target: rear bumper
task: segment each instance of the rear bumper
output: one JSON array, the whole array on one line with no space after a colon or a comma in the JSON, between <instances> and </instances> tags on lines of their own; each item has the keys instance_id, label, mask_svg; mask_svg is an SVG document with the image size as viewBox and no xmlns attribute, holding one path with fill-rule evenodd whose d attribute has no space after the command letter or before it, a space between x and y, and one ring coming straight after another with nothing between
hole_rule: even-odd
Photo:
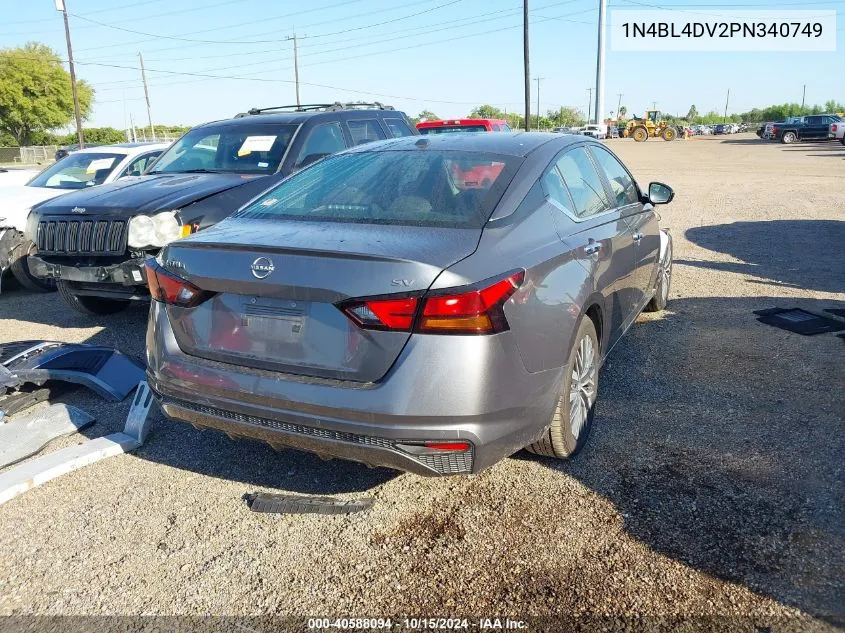
<instances>
[{"instance_id":1,"label":"rear bumper","mask_svg":"<svg viewBox=\"0 0 845 633\"><path fill-rule=\"evenodd\" d=\"M119 263L101 266L75 266L50 262L38 256L30 256L27 263L31 273L38 278L49 278L81 284L85 294L112 298L117 295L127 299L148 299L149 295L146 289L146 279L143 268L144 258L130 259Z\"/></svg>"},{"instance_id":2,"label":"rear bumper","mask_svg":"<svg viewBox=\"0 0 845 633\"><path fill-rule=\"evenodd\" d=\"M226 432L229 436L262 440L278 448L287 446L320 454L432 476L476 473L538 439L551 419L561 369L530 373L525 370L509 333L486 337L461 337L413 336L387 375L376 383L313 379L231 365L190 356L179 350L163 306L153 301L147 335L148 380L168 418ZM436 451L420 447L422 442L468 442L472 448L466 452Z\"/></svg>"}]
</instances>

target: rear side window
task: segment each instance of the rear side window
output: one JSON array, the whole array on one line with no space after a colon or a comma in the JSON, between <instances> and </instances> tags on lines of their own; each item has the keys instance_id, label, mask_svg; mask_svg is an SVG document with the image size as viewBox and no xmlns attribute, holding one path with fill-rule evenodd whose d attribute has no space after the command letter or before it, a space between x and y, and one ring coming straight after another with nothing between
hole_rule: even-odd
<instances>
[{"instance_id":1,"label":"rear side window","mask_svg":"<svg viewBox=\"0 0 845 633\"><path fill-rule=\"evenodd\" d=\"M623 165L608 151L601 147L591 147L590 151L605 174L615 197L615 205L619 207L638 203L640 198L637 186Z\"/></svg>"},{"instance_id":2,"label":"rear side window","mask_svg":"<svg viewBox=\"0 0 845 633\"><path fill-rule=\"evenodd\" d=\"M561 175L556 166L552 166L541 179L543 190L546 195L547 199L551 200L561 208L569 212L574 214L574 211L571 199L567 191Z\"/></svg>"},{"instance_id":3,"label":"rear side window","mask_svg":"<svg viewBox=\"0 0 845 633\"><path fill-rule=\"evenodd\" d=\"M358 145L383 139L385 136L376 119L372 119L364 120L346 121L351 135L353 145Z\"/></svg>"},{"instance_id":4,"label":"rear side window","mask_svg":"<svg viewBox=\"0 0 845 633\"><path fill-rule=\"evenodd\" d=\"M294 164L294 169L300 169L326 156L345 149L346 145L340 124L336 122L317 124L310 130Z\"/></svg>"},{"instance_id":5,"label":"rear side window","mask_svg":"<svg viewBox=\"0 0 845 633\"><path fill-rule=\"evenodd\" d=\"M607 210L612 207L607 199L605 190L600 178L584 147L579 147L566 153L558 160L556 165L570 193L575 206L575 212L579 217L584 218Z\"/></svg>"},{"instance_id":6,"label":"rear side window","mask_svg":"<svg viewBox=\"0 0 845 633\"><path fill-rule=\"evenodd\" d=\"M393 137L411 136L413 133L408 126L402 119L396 118L385 118L384 122L392 133Z\"/></svg>"},{"instance_id":7,"label":"rear side window","mask_svg":"<svg viewBox=\"0 0 845 633\"><path fill-rule=\"evenodd\" d=\"M511 128L506 124L502 124L501 127L501 131L506 132L511 132Z\"/></svg>"},{"instance_id":8,"label":"rear side window","mask_svg":"<svg viewBox=\"0 0 845 633\"><path fill-rule=\"evenodd\" d=\"M467 228L480 228L486 222L522 160L516 157L473 152L403 151L361 152L334 155L292 176L264 194L234 217L315 221L325 221Z\"/></svg>"}]
</instances>

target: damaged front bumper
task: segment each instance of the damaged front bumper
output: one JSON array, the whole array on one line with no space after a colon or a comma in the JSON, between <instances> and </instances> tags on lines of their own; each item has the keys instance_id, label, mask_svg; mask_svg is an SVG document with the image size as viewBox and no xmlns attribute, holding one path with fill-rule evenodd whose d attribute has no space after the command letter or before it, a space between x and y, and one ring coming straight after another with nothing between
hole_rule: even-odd
<instances>
[{"instance_id":1,"label":"damaged front bumper","mask_svg":"<svg viewBox=\"0 0 845 633\"><path fill-rule=\"evenodd\" d=\"M79 284L98 284L119 286L113 290L107 290L104 286L99 293L94 286L89 294L104 295L120 294L121 298L132 299L149 299L143 265L146 258L136 258L113 264L97 266L79 266L50 262L35 255L28 258L29 271L36 277L67 281Z\"/></svg>"},{"instance_id":2,"label":"damaged front bumper","mask_svg":"<svg viewBox=\"0 0 845 633\"><path fill-rule=\"evenodd\" d=\"M11 266L13 251L24 243L24 234L12 227L4 227L0 226L0 276Z\"/></svg>"}]
</instances>

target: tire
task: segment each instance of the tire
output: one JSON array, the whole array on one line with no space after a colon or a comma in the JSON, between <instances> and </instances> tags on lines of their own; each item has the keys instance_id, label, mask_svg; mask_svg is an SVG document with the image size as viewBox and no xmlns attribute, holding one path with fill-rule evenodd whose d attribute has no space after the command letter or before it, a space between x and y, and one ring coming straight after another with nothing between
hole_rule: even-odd
<instances>
[{"instance_id":1,"label":"tire","mask_svg":"<svg viewBox=\"0 0 845 633\"><path fill-rule=\"evenodd\" d=\"M645 142L648 138L648 130L644 127L638 127L634 129L632 136L636 142Z\"/></svg>"},{"instance_id":2,"label":"tire","mask_svg":"<svg viewBox=\"0 0 845 633\"><path fill-rule=\"evenodd\" d=\"M665 127L661 135L664 141L674 141L677 136L677 132L674 128L670 127Z\"/></svg>"},{"instance_id":3,"label":"tire","mask_svg":"<svg viewBox=\"0 0 845 633\"><path fill-rule=\"evenodd\" d=\"M547 457L568 458L575 456L583 447L587 440L593 423L599 380L600 349L595 327L591 319L585 315L580 324L565 369L560 395L556 404L549 427L538 441L525 448L530 452ZM577 373L579 365L586 370L581 379L582 388L575 387L573 392L573 374ZM590 352L592 360L589 364L589 368L584 367L581 359L590 357Z\"/></svg>"},{"instance_id":4,"label":"tire","mask_svg":"<svg viewBox=\"0 0 845 633\"><path fill-rule=\"evenodd\" d=\"M35 292L52 292L56 290L56 282L52 279L41 279L35 276L30 272L27 262L29 254L33 253L35 249L35 245L31 242L26 242L16 248L12 254L10 270L16 281L25 289Z\"/></svg>"},{"instance_id":5,"label":"tire","mask_svg":"<svg viewBox=\"0 0 845 633\"><path fill-rule=\"evenodd\" d=\"M129 300L109 299L97 297L77 295L73 293L73 288L65 281L60 280L56 283L59 294L62 298L72 309L83 314L97 316L115 314L127 308L130 302Z\"/></svg>"},{"instance_id":6,"label":"tire","mask_svg":"<svg viewBox=\"0 0 845 633\"><path fill-rule=\"evenodd\" d=\"M672 242L670 238L667 248L666 258L660 262L655 287L655 294L643 310L646 312L658 312L664 310L668 303L671 281L673 258Z\"/></svg>"},{"instance_id":7,"label":"tire","mask_svg":"<svg viewBox=\"0 0 845 633\"><path fill-rule=\"evenodd\" d=\"M840 143L844 146L845 146L845 137L844 135L842 139L840 139Z\"/></svg>"},{"instance_id":8,"label":"tire","mask_svg":"<svg viewBox=\"0 0 845 633\"><path fill-rule=\"evenodd\" d=\"M781 142L785 144L790 144L796 141L797 137L796 133L791 131L786 131L788 132L784 132L781 138Z\"/></svg>"}]
</instances>

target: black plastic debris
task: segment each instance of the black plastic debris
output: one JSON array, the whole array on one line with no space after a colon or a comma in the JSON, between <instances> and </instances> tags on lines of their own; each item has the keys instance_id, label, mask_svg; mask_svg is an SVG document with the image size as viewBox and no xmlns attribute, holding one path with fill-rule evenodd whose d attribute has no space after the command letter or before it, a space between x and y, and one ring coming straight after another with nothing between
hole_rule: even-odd
<instances>
[{"instance_id":1,"label":"black plastic debris","mask_svg":"<svg viewBox=\"0 0 845 633\"><path fill-rule=\"evenodd\" d=\"M355 513L367 510L373 506L375 500L371 498L343 501L325 497L300 496L266 493L245 494L243 498L252 512L291 514L299 514L310 513L326 515L339 515Z\"/></svg>"},{"instance_id":2,"label":"black plastic debris","mask_svg":"<svg viewBox=\"0 0 845 633\"><path fill-rule=\"evenodd\" d=\"M83 344L73 344L45 341L23 341L0 345L0 394L3 388L13 389L25 384L41 385L50 380L64 381L85 386L107 400L121 401L144 379L145 369L143 364L113 348Z\"/></svg>"},{"instance_id":3,"label":"black plastic debris","mask_svg":"<svg viewBox=\"0 0 845 633\"><path fill-rule=\"evenodd\" d=\"M780 307L771 309L755 311L754 314L758 315L757 321L782 329L803 335L812 335L845 330L845 325L839 321L796 308L785 309Z\"/></svg>"}]
</instances>

